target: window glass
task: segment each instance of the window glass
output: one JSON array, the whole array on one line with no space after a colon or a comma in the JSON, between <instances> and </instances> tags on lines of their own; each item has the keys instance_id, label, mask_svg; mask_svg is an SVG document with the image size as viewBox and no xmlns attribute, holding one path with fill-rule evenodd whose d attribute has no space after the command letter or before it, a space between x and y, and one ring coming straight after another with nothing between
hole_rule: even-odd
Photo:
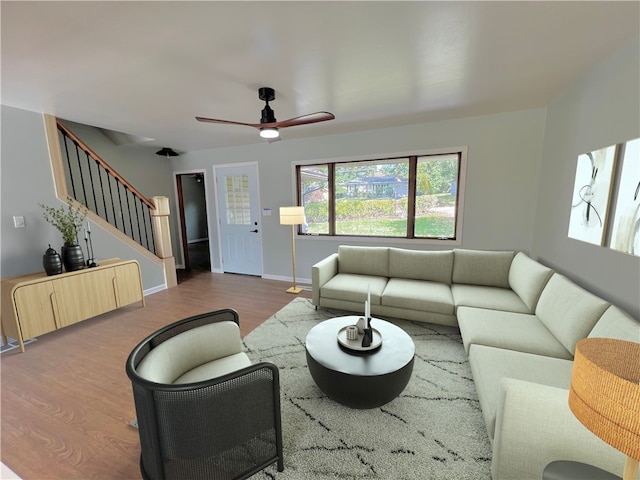
<instances>
[{"instance_id":1,"label":"window glass","mask_svg":"<svg viewBox=\"0 0 640 480\"><path fill-rule=\"evenodd\" d=\"M232 175L226 177L226 214L227 224L232 225L249 225L251 222L250 207L249 186L248 177L245 175Z\"/></svg>"},{"instance_id":2,"label":"window glass","mask_svg":"<svg viewBox=\"0 0 640 480\"><path fill-rule=\"evenodd\" d=\"M303 166L299 168L299 186L301 203L305 208L306 224L301 227L303 233L318 234L329 234L329 200L328 165L314 165L312 166Z\"/></svg>"},{"instance_id":3,"label":"window glass","mask_svg":"<svg viewBox=\"0 0 640 480\"><path fill-rule=\"evenodd\" d=\"M418 237L435 238L455 238L457 198L457 188L459 172L459 154L439 155L417 157L417 164L415 214L414 236Z\"/></svg>"},{"instance_id":4,"label":"window glass","mask_svg":"<svg viewBox=\"0 0 640 480\"><path fill-rule=\"evenodd\" d=\"M407 203L409 179L409 162L407 158L390 161L375 161L340 163L336 164L335 171L335 235L361 235L372 236L405 237L407 233Z\"/></svg>"}]
</instances>

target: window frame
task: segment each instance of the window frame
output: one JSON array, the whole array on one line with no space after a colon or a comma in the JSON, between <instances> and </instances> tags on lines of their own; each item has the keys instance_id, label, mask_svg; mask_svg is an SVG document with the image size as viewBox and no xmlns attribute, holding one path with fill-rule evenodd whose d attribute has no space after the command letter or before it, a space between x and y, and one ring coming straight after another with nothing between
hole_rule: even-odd
<instances>
[{"instance_id":1,"label":"window frame","mask_svg":"<svg viewBox=\"0 0 640 480\"><path fill-rule=\"evenodd\" d=\"M302 226L298 226L296 236L300 239L309 239L347 242L356 241L363 243L407 243L427 245L452 246L462 244L466 180L468 146L431 149L347 157L301 160L292 162L292 174L293 192L296 205L301 206L300 176L298 167L317 165L328 166L327 180L328 184L328 210L329 233L325 234L307 233L302 233ZM341 163L354 163L359 162L392 160L401 158L433 156L450 154L459 155L460 161L458 174L457 197L457 203L454 232L456 238L434 238L401 236L341 235L335 235L335 165ZM409 202L409 210L408 214L412 215L410 231L414 231L413 226L415 218L414 202ZM415 197L415 182L409 181L409 195Z\"/></svg>"}]
</instances>

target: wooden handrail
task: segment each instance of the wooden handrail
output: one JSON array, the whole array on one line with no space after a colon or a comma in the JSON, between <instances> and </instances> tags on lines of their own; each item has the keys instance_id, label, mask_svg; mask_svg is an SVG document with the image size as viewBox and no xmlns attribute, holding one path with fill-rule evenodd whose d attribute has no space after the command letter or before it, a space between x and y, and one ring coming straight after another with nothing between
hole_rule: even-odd
<instances>
[{"instance_id":1,"label":"wooden handrail","mask_svg":"<svg viewBox=\"0 0 640 480\"><path fill-rule=\"evenodd\" d=\"M57 128L63 131L65 135L75 142L77 144L86 152L90 155L93 160L100 164L100 166L106 170L130 191L152 210L155 210L155 205L127 181L98 155L63 124L57 118L56 120Z\"/></svg>"}]
</instances>

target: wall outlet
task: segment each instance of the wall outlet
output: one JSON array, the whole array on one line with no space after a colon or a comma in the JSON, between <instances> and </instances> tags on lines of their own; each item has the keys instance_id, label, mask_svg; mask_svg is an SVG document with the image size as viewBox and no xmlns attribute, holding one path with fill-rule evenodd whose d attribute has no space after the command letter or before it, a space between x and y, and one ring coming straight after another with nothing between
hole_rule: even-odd
<instances>
[{"instance_id":1,"label":"wall outlet","mask_svg":"<svg viewBox=\"0 0 640 480\"><path fill-rule=\"evenodd\" d=\"M14 226L16 228L23 228L25 227L25 223L24 216L13 216Z\"/></svg>"}]
</instances>

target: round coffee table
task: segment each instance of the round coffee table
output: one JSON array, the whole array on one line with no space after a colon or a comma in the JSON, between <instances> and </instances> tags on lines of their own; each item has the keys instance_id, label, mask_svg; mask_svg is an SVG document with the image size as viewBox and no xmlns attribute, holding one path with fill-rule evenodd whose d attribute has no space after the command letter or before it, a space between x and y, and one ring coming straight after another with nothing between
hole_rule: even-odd
<instances>
[{"instance_id":1,"label":"round coffee table","mask_svg":"<svg viewBox=\"0 0 640 480\"><path fill-rule=\"evenodd\" d=\"M398 396L408 384L413 368L415 346L410 336L399 327L380 319L372 319L371 326L381 334L382 342L379 348L369 351L357 351L342 346L338 341L338 333L343 327L356 324L359 316L345 316L325 320L311 329L306 338L306 354L308 367L312 377L320 389L331 398L348 407L362 409L374 408L386 404Z\"/></svg>"}]
</instances>

